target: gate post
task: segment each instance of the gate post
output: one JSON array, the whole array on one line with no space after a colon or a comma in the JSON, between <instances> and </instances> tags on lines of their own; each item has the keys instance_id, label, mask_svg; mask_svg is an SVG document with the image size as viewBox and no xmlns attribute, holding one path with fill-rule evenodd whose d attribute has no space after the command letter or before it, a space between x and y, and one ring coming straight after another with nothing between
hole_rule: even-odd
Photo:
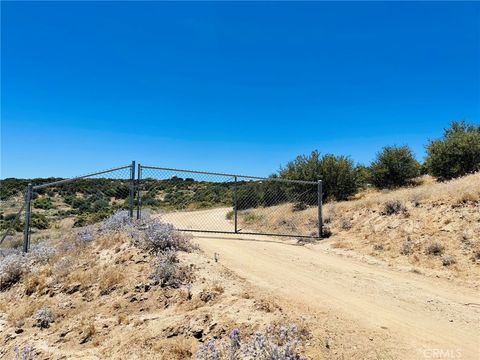
<instances>
[{"instance_id":1,"label":"gate post","mask_svg":"<svg viewBox=\"0 0 480 360\"><path fill-rule=\"evenodd\" d=\"M322 207L323 197L322 180L318 180L318 192L317 196L318 208L318 236L320 239L323 235L323 224Z\"/></svg>"},{"instance_id":2,"label":"gate post","mask_svg":"<svg viewBox=\"0 0 480 360\"><path fill-rule=\"evenodd\" d=\"M130 218L133 218L135 189L135 161L132 161L130 169L130 183L129 202L129 214Z\"/></svg>"},{"instance_id":3,"label":"gate post","mask_svg":"<svg viewBox=\"0 0 480 360\"><path fill-rule=\"evenodd\" d=\"M237 233L238 233L238 228L237 207L237 176L234 176L234 232Z\"/></svg>"},{"instance_id":4,"label":"gate post","mask_svg":"<svg viewBox=\"0 0 480 360\"><path fill-rule=\"evenodd\" d=\"M27 187L27 190L25 200L25 214L24 235L24 244L23 249L26 254L29 250L30 245L29 243L30 227L31 213L31 209L32 189L32 185L30 182Z\"/></svg>"},{"instance_id":5,"label":"gate post","mask_svg":"<svg viewBox=\"0 0 480 360\"><path fill-rule=\"evenodd\" d=\"M141 164L138 164L137 175L137 212L136 216L137 220L141 218L141 193L140 195L141 189L140 187L141 183L141 172L142 174L141 168Z\"/></svg>"}]
</instances>

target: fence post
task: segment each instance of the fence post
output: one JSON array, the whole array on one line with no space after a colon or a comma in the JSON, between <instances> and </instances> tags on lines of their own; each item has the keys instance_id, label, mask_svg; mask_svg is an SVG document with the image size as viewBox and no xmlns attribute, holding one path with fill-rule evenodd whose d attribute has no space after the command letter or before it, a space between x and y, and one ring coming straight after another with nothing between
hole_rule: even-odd
<instances>
[{"instance_id":1,"label":"fence post","mask_svg":"<svg viewBox=\"0 0 480 360\"><path fill-rule=\"evenodd\" d=\"M23 249L26 254L29 250L30 244L29 245L30 226L31 214L31 210L32 188L32 184L28 183L27 190L25 200L25 214L24 235L24 244Z\"/></svg>"},{"instance_id":2,"label":"fence post","mask_svg":"<svg viewBox=\"0 0 480 360\"><path fill-rule=\"evenodd\" d=\"M237 233L238 233L238 229L237 206L237 176L234 176L234 232Z\"/></svg>"},{"instance_id":3,"label":"fence post","mask_svg":"<svg viewBox=\"0 0 480 360\"><path fill-rule=\"evenodd\" d=\"M318 180L318 192L317 196L318 208L318 237L321 238L323 234L323 222L322 209L323 193L322 184L322 180Z\"/></svg>"},{"instance_id":4,"label":"fence post","mask_svg":"<svg viewBox=\"0 0 480 360\"><path fill-rule=\"evenodd\" d=\"M129 215L132 219L133 217L134 206L135 186L135 161L132 161L130 171L130 184L129 203Z\"/></svg>"},{"instance_id":5,"label":"fence post","mask_svg":"<svg viewBox=\"0 0 480 360\"><path fill-rule=\"evenodd\" d=\"M138 164L137 173L137 217L136 215L137 220L141 218L141 187L140 189L141 181L141 172L142 174L141 168L141 164Z\"/></svg>"}]
</instances>

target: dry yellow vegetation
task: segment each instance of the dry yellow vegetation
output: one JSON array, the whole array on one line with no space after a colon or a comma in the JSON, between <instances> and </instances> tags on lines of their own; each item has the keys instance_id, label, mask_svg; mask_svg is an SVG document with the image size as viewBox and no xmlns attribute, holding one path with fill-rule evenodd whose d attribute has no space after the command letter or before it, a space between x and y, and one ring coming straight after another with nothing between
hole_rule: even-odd
<instances>
[{"instance_id":1,"label":"dry yellow vegetation","mask_svg":"<svg viewBox=\"0 0 480 360\"><path fill-rule=\"evenodd\" d=\"M354 200L328 203L323 207L325 226L331 230L332 235L326 242L333 248L350 250L384 260L391 264L421 269L435 269L451 277L477 282L480 278L480 172L443 183L435 182L431 177L425 176L418 180L418 186L389 191L368 190L358 194ZM295 212L291 203L270 208L256 209L240 216L242 227L270 232L287 227L304 234L310 231L314 234L317 218L317 208L313 207Z\"/></svg>"},{"instance_id":2,"label":"dry yellow vegetation","mask_svg":"<svg viewBox=\"0 0 480 360\"><path fill-rule=\"evenodd\" d=\"M161 287L150 279L155 256L133 245L125 231L108 235L95 235L93 240L79 245L75 231L70 230L61 237L52 238L44 243L57 250L46 262L36 264L20 281L0 293L0 358L14 358L16 349L32 348L33 358L62 359L66 358L115 359L192 359L200 345L212 338L227 338L232 330L237 328L247 337L270 326L297 323L307 344L302 351L311 358L326 358L325 338L335 338L336 343L343 343L343 333L327 333L327 326L318 326L316 317L295 309L288 304L283 305L281 300L253 286L198 250L179 253L180 263L192 271L191 283L175 288ZM39 326L40 321L44 321L46 327Z\"/></svg>"}]
</instances>

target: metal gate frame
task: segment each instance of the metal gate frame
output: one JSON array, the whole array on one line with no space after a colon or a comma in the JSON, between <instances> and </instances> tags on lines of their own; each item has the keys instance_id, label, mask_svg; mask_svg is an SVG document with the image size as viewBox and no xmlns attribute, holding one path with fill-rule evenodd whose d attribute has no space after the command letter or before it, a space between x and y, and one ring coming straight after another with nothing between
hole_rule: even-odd
<instances>
[{"instance_id":1,"label":"metal gate frame","mask_svg":"<svg viewBox=\"0 0 480 360\"><path fill-rule=\"evenodd\" d=\"M25 221L23 229L23 250L26 254L30 248L31 213L33 196L34 191L37 190L50 187L74 182L78 180L91 178L99 175L112 173L121 170L130 169L130 179L124 179L129 181L130 184L129 189L129 204L128 209L130 218L134 216L134 200L136 188L135 175L135 160L130 165L122 166L80 176L37 185L29 183L26 189L25 196L25 200L23 205L19 212L17 213L15 218L0 239L0 244L6 239L16 222L19 221L22 212L25 211Z\"/></svg>"},{"instance_id":2,"label":"metal gate frame","mask_svg":"<svg viewBox=\"0 0 480 360\"><path fill-rule=\"evenodd\" d=\"M230 177L234 179L234 197L233 201L234 221L234 229L231 231L224 231L193 229L176 229L180 231L211 233L258 235L280 236L287 237L310 238L322 238L323 232L322 201L323 194L322 187L322 179L316 182L310 181L282 179L283 178L267 178L254 176L190 170L142 165L132 161L130 165L123 166L76 177L64 179L48 183L38 185L28 184L25 194L25 200L23 205L16 215L10 226L0 238L0 245L9 234L16 222L18 222L23 211L25 212L25 220L23 234L23 251L28 253L30 246L31 210L34 191L40 189L73 182L77 180L84 179L125 169L130 169L129 190L129 216L133 218L136 204L136 218L140 219L142 215L142 173L143 169L149 169L198 174ZM318 227L316 235L302 235L260 232L243 232L238 229L237 178L264 181L269 181L313 185L317 185Z\"/></svg>"},{"instance_id":3,"label":"metal gate frame","mask_svg":"<svg viewBox=\"0 0 480 360\"><path fill-rule=\"evenodd\" d=\"M322 214L323 198L322 180L315 181L294 180L279 178L269 178L254 176L203 171L182 169L144 165L138 164L136 184L137 190L137 205L136 218L141 220L142 208L142 198L141 194L142 188L142 177L143 169L159 170L184 173L208 175L221 176L230 177L234 179L234 196L233 201L234 221L234 229L231 231L192 229L176 229L179 231L205 233L237 234L252 235L261 235L285 237L310 238L322 238L323 230L323 218ZM267 181L309 185L317 185L317 201L318 213L317 211L318 226L316 235L303 235L261 232L246 232L238 230L237 184L237 178L242 178L254 180Z\"/></svg>"}]
</instances>

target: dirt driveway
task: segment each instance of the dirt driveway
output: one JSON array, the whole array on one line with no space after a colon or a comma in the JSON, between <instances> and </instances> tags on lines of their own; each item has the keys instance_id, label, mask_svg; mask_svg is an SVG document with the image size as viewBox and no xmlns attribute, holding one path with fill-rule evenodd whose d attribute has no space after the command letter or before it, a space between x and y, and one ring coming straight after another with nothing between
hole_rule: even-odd
<instances>
[{"instance_id":1,"label":"dirt driveway","mask_svg":"<svg viewBox=\"0 0 480 360\"><path fill-rule=\"evenodd\" d=\"M394 340L396 358L411 359L480 359L480 295L477 289L463 287L442 279L431 278L408 272L394 270L385 266L373 265L326 251L320 246L298 246L292 241L263 236L199 234L194 233L195 240L208 255L219 254L221 263L256 286L272 293L295 306L353 321L357 326L374 331L382 329ZM214 222L215 229L231 229L231 224L224 218L228 209L214 209L205 211L169 213L162 216L164 220L182 228L203 225L209 221Z\"/></svg>"}]
</instances>

